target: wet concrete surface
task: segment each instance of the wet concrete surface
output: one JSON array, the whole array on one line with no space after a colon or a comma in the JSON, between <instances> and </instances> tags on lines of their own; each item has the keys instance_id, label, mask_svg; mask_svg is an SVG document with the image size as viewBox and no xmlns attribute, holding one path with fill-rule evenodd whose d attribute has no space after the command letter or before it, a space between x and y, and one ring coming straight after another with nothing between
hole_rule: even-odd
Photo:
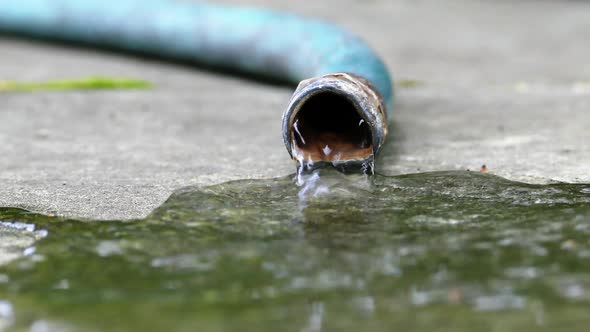
<instances>
[{"instance_id":1,"label":"wet concrete surface","mask_svg":"<svg viewBox=\"0 0 590 332\"><path fill-rule=\"evenodd\" d=\"M153 91L78 92L0 95L0 206L14 206L71 217L101 219L131 219L145 216L164 201L174 189L189 185L212 184L235 179L277 177L293 172L295 167L284 148L280 133L280 117L292 90L208 72L188 66L84 49L0 37L0 79L26 81L82 78L95 75L144 79L157 85ZM396 174L438 170L478 169L484 163L492 173L515 180L537 183L556 181L590 182L590 112L590 47L586 41L590 25L590 3L575 1L349 1L295 2L259 0L253 2L233 0L226 3L254 4L332 20L360 34L384 57L399 84L391 135L377 167L379 173Z\"/></svg>"}]
</instances>

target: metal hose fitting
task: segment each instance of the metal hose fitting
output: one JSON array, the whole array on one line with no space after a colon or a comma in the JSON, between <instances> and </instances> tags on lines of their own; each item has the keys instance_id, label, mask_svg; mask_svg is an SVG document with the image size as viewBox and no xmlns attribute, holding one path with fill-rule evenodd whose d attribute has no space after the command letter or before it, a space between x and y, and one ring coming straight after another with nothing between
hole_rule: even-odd
<instances>
[{"instance_id":1,"label":"metal hose fitting","mask_svg":"<svg viewBox=\"0 0 590 332\"><path fill-rule=\"evenodd\" d=\"M387 110L383 99L375 87L367 80L357 75L345 73L335 73L302 81L295 91L283 116L282 123L283 139L289 153L301 170L306 171L330 165L344 172L358 171L371 175L374 171L374 159L384 143L387 133Z\"/></svg>"}]
</instances>

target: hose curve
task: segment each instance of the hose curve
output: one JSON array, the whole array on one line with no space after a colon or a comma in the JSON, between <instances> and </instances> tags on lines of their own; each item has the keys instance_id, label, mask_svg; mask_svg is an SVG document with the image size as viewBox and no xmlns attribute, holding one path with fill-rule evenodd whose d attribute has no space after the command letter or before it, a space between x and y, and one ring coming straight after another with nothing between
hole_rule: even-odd
<instances>
[{"instance_id":1,"label":"hose curve","mask_svg":"<svg viewBox=\"0 0 590 332\"><path fill-rule=\"evenodd\" d=\"M178 0L120 0L107 4L102 0L0 0L0 31L17 34L149 54L258 75L296 84L311 78L319 78L338 73L350 74L364 82L379 96L382 108L391 111L393 106L392 82L386 66L370 47L358 37L334 25L320 21L268 10L197 3ZM285 142L290 154L294 156L291 144L294 140L293 123L283 123L286 131ZM344 92L339 95L353 103L352 107L362 114L362 105L358 104L359 99ZM300 105L285 113L288 119ZM319 79L329 85L334 79ZM373 145L383 143L370 139ZM380 148L373 146L374 155Z\"/></svg>"}]
</instances>

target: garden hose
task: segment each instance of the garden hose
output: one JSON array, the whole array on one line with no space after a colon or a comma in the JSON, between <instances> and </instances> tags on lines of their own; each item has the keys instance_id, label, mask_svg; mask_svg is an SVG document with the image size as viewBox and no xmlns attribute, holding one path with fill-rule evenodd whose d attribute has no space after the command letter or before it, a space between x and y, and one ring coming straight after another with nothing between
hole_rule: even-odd
<instances>
[{"instance_id":1,"label":"garden hose","mask_svg":"<svg viewBox=\"0 0 590 332\"><path fill-rule=\"evenodd\" d=\"M366 43L354 35L334 25L317 20L261 9L197 3L184 0L0 0L0 32L50 40L57 40L86 45L153 55L170 59L188 61L211 67L216 67L292 83L299 84L283 116L282 126L284 143L290 155L303 170L329 165L345 170L360 170L366 173L374 172L373 160L383 145L387 132L387 116L393 106L392 82L385 64Z\"/></svg>"}]
</instances>

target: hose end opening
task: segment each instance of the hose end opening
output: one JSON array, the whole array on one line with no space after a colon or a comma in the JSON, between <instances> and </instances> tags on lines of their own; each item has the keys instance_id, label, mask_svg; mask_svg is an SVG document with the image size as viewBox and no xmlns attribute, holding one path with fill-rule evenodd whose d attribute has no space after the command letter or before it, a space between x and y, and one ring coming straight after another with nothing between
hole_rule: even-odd
<instances>
[{"instance_id":1,"label":"hose end opening","mask_svg":"<svg viewBox=\"0 0 590 332\"><path fill-rule=\"evenodd\" d=\"M374 159L385 139L387 126L385 105L375 88L366 80L358 76L342 73L337 73L310 79L300 83L293 96L283 117L283 138L288 151L301 170L305 171L328 166L332 166L344 172L361 172L370 174L374 172Z\"/></svg>"}]
</instances>

